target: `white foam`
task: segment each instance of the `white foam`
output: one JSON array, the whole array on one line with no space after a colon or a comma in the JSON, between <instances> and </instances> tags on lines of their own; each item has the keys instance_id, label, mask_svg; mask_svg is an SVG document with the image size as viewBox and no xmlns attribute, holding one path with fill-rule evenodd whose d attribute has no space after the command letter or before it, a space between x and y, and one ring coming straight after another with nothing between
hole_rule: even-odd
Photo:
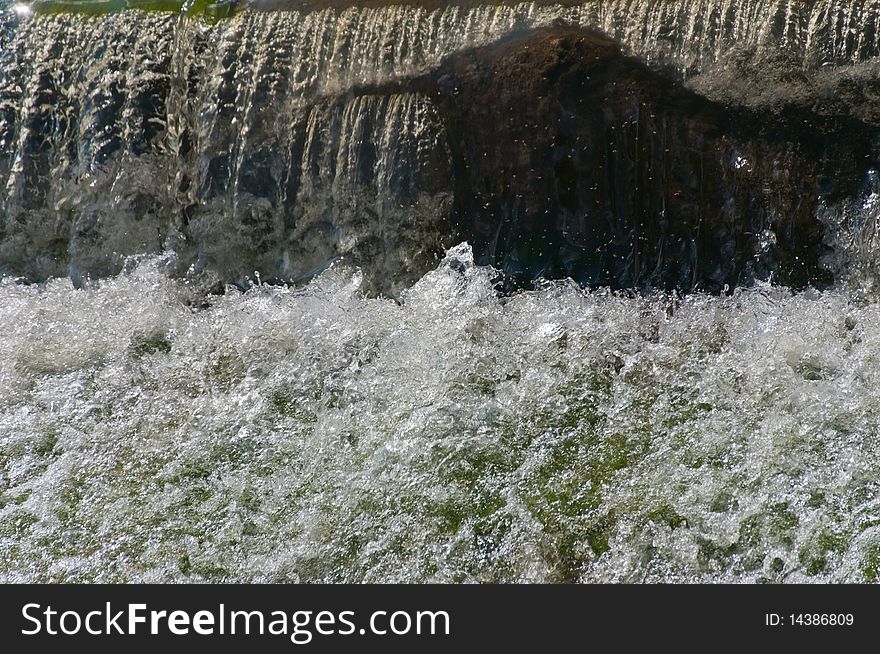
<instances>
[{"instance_id":1,"label":"white foam","mask_svg":"<svg viewBox=\"0 0 880 654\"><path fill-rule=\"evenodd\" d=\"M43 287L4 282L0 291L0 575L5 580L193 581L197 580L534 581L570 579L613 581L866 580L877 573L878 410L880 394L880 307L837 292L792 294L784 289L760 286L725 297L706 296L633 298L559 283L504 299L492 290L492 270L474 267L467 246L461 246L408 292L402 304L360 295L357 277L331 268L301 290L263 286L214 298L210 308L190 309L191 288L162 274L160 261L144 260L130 273L76 290L66 281L53 281Z\"/></svg>"}]
</instances>

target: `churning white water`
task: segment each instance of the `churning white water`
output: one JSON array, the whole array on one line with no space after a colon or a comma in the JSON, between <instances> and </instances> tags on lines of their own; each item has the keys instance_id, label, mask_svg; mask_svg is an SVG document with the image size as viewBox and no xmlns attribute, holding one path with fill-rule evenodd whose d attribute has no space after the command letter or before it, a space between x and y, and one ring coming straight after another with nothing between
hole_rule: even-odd
<instances>
[{"instance_id":1,"label":"churning white water","mask_svg":"<svg viewBox=\"0 0 880 654\"><path fill-rule=\"evenodd\" d=\"M358 274L332 268L301 289L264 286L208 298L162 272L163 261L145 258L122 275L75 289L64 279L37 286L6 280L0 288L0 576L4 581L562 581L874 581L880 574L880 306L840 291L795 293L765 285L728 296L625 296L557 283L504 298L494 292L492 270L474 266L468 246L459 245L398 302L363 297Z\"/></svg>"},{"instance_id":2,"label":"churning white water","mask_svg":"<svg viewBox=\"0 0 880 654\"><path fill-rule=\"evenodd\" d=\"M332 101L355 87L428 71L450 53L520 30L559 21L601 29L650 64L712 99L769 108L793 96L835 98L852 82L876 80L880 53L880 0L605 0L429 10L407 6L303 12L248 11L214 25L163 13L126 12L88 19L73 15L35 16L0 0L0 257L44 285L0 280L0 581L879 581L880 572L880 306L877 302L880 180L873 171L864 194L823 210L837 290L796 293L768 284L726 296L621 295L558 282L506 297L495 291L495 271L475 266L468 245L459 245L397 301L369 297L370 288L401 289L433 249L432 233L395 196L394 162L427 159L438 141L430 101L414 94ZM351 269L332 267L301 288L262 285L206 297L203 286L171 274L184 207L189 230L202 238L198 255L236 273L255 220L297 256L287 272L312 273L336 248L328 233L365 239L381 232L384 286ZM362 142L380 143L377 166L358 159ZM292 237L281 229L296 209L302 226ZM123 273L87 282L89 270L118 272ZM304 182L295 191L285 182L301 169ZM364 166L379 172L367 185L358 175ZM746 65L763 73L742 77Z\"/></svg>"}]
</instances>

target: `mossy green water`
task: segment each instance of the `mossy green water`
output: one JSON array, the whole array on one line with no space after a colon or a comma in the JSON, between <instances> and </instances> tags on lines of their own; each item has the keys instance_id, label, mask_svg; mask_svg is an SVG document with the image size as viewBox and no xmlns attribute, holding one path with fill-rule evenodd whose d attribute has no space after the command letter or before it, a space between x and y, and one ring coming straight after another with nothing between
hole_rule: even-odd
<instances>
[{"instance_id":1,"label":"mossy green water","mask_svg":"<svg viewBox=\"0 0 880 654\"><path fill-rule=\"evenodd\" d=\"M878 493L876 403L880 338L858 327L862 341L851 348L831 317L855 310L861 326L880 321L880 307L853 308L844 296L779 296L769 305L763 288L731 298L689 297L669 316L665 297L638 298L584 292L566 283L501 299L493 292L490 270L442 265L417 284L402 303L364 298L346 274L330 270L304 289L259 287L214 298L210 307L196 311L180 300L189 292L146 262L134 273L80 290L55 281L44 287L0 286L6 312L0 385L0 579L52 581L719 581L872 581L879 578L876 513ZM791 364L809 350L823 367L851 371L843 381L805 378Z\"/></svg>"},{"instance_id":2,"label":"mossy green water","mask_svg":"<svg viewBox=\"0 0 880 654\"><path fill-rule=\"evenodd\" d=\"M27 6L36 14L69 13L97 15L129 10L171 12L205 16L216 19L226 18L247 7L309 11L328 9L342 10L354 7L375 8L399 5L420 6L430 10L447 6L455 6L465 8L486 5L513 5L519 3L515 0L265 0L75 0L25 0L18 2L11 0L1 0L0 7L16 5ZM539 0L537 4L572 6L591 0Z\"/></svg>"},{"instance_id":3,"label":"mossy green water","mask_svg":"<svg viewBox=\"0 0 880 654\"><path fill-rule=\"evenodd\" d=\"M153 12L171 12L204 17L209 20L219 20L230 17L245 7L245 3L240 0L222 0L218 1L208 0L35 0L21 3L9 2L0 3L0 7L7 6L27 7L33 13L39 15L71 13L85 15L100 15L129 10Z\"/></svg>"}]
</instances>

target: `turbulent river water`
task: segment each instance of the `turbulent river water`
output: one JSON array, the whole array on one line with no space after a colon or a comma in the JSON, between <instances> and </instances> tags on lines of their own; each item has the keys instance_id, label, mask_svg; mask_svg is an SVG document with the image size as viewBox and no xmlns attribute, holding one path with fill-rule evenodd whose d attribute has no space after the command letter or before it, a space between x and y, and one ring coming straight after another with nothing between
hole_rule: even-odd
<instances>
[{"instance_id":1,"label":"turbulent river water","mask_svg":"<svg viewBox=\"0 0 880 654\"><path fill-rule=\"evenodd\" d=\"M55 33L43 48L77 36L68 27L72 17L21 18L25 11L5 10L0 65L0 135L16 135L0 170L5 182L4 261L35 261L0 281L0 580L23 581L730 582L874 582L880 580L880 303L876 300L876 196L868 183L866 194L823 215L831 246L828 265L841 272L830 289L793 291L767 282L734 290L729 295L590 291L569 281L539 281L534 289L502 294L492 267L476 265L466 242L452 248L412 285L405 285L394 300L366 291L365 273L339 261L299 286L262 283L259 276L208 294L201 280L181 274L171 226L135 203L119 201L132 188L173 195L166 187L180 172L171 145L132 172L143 124L132 117L141 104L106 108L108 82L94 74L120 55L111 44L96 45L102 33L138 35L139 54L157 67L119 70L132 89L161 83L184 63L203 70L178 116L152 115L160 124L199 115L200 135L188 160L193 170L229 153L229 141L237 161L224 194L211 191L171 202L198 202L221 227L237 206L239 170L249 150L265 145L204 99L222 97L222 87L247 83L255 60L268 80L280 58L243 58L242 73L229 64L231 51L246 52L268 20L279 43L300 44L310 55L284 50L284 67L300 61L297 79L304 94L332 69L334 84L364 83L364 71L390 76L529 22L560 17L598 25L657 64L707 92L723 93L705 76L727 47L758 50L769 42L804 62L821 80L842 74L870 76L878 52L878 2L703 0L701 2L586 2L583 6L246 14L200 32L223 37L186 40L194 28L164 14L117 14L82 28L92 36L57 52L68 69L86 52L91 63L64 83L85 86L87 101L56 110L67 115L67 127L39 119L49 86L21 82L44 79L45 51L32 63L20 54ZM103 278L75 275L76 264L40 257L44 244L57 237L65 204L101 204L98 232L122 234L116 239L79 242L80 261L113 261ZM173 65L145 55L202 47ZM404 125L424 117L416 105L397 104ZM37 152L45 166L24 168L16 152ZM393 34L426 50L384 48ZM28 238L52 215L54 236ZM242 124L255 120L243 103L233 113ZM79 158L68 156L67 143L80 144ZM321 127L314 113L303 118L315 131ZM298 111L287 95L275 105Z\"/></svg>"},{"instance_id":2,"label":"turbulent river water","mask_svg":"<svg viewBox=\"0 0 880 654\"><path fill-rule=\"evenodd\" d=\"M880 432L880 306L837 292L795 294L765 285L725 296L631 297L557 283L502 299L495 290L490 269L475 267L464 244L408 291L401 303L361 295L358 274L331 269L301 289L262 286L213 298L209 306L192 307L188 285L163 275L161 261L145 260L124 275L76 291L66 279L38 287L6 282L0 289L0 425L3 502L0 512L0 551L6 580L489 581L658 581L819 580L874 581L880 571Z\"/></svg>"}]
</instances>

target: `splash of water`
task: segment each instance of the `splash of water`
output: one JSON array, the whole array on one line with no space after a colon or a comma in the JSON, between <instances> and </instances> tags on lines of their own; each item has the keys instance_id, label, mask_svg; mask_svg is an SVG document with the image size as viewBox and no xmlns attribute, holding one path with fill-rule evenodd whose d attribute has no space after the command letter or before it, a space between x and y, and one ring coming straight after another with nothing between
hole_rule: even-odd
<instances>
[{"instance_id":1,"label":"splash of water","mask_svg":"<svg viewBox=\"0 0 880 654\"><path fill-rule=\"evenodd\" d=\"M609 0L568 7L533 5L428 11L413 8L244 14L215 25L169 15L132 12L89 19L0 12L0 161L4 260L29 262L25 274L48 282L29 286L7 277L0 285L0 576L9 581L876 581L880 572L880 504L878 500L878 310L870 295L840 290L796 294L766 285L727 296L631 297L554 282L531 292L500 298L493 287L494 271L474 266L470 248L461 244L396 302L364 296L366 276L334 265L300 288L259 286L208 298L190 281L169 275L175 256L126 258L133 253L187 250L182 222L216 235L196 261L222 260L242 248L236 228L274 233L281 207L322 207L294 238L303 250L287 269L307 273L319 234L373 240L390 269L407 269L393 258L420 252L392 229L439 200L409 194L417 177L430 171L439 141L429 101L417 95L336 101L352 85L384 81L430 67L450 51L557 18L602 27L649 61L694 81L737 49L787 52L802 70L869 63L877 54L878 1ZM873 186L856 203L829 208L828 229L838 228L849 259L869 263L877 237ZM77 271L102 270L111 275L95 283ZM424 161L399 177L399 159ZM382 143L381 157L362 148L365 142Z\"/></svg>"},{"instance_id":2,"label":"splash of water","mask_svg":"<svg viewBox=\"0 0 880 654\"><path fill-rule=\"evenodd\" d=\"M301 289L260 286L214 298L209 307L193 308L194 290L160 272L160 261L143 260L128 273L78 290L60 279L41 287L6 282L0 289L0 399L0 575L4 580L491 581L866 581L880 573L878 449L878 304L853 303L840 292L792 294L761 286L726 297L627 297L558 283L503 299L493 290L491 270L473 266L469 247L461 245L408 292L401 303L362 297L359 275L332 268Z\"/></svg>"}]
</instances>

